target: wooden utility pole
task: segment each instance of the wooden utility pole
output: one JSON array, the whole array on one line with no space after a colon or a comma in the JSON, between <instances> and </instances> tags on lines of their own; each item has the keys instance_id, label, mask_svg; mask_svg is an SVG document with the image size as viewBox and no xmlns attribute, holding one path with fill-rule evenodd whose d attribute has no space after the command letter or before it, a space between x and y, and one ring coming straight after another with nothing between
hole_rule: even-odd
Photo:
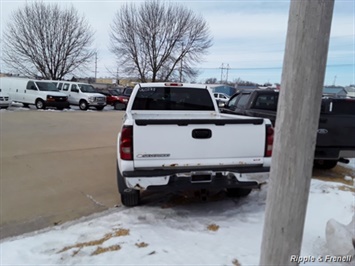
<instances>
[{"instance_id":1,"label":"wooden utility pole","mask_svg":"<svg viewBox=\"0 0 355 266\"><path fill-rule=\"evenodd\" d=\"M334 0L291 0L281 86L275 130L275 136L269 186L267 196L266 210L264 228L261 248L260 265L297 265L297 261L291 261L291 256L300 254L306 212L312 173L315 146L325 72Z\"/></svg>"}]
</instances>

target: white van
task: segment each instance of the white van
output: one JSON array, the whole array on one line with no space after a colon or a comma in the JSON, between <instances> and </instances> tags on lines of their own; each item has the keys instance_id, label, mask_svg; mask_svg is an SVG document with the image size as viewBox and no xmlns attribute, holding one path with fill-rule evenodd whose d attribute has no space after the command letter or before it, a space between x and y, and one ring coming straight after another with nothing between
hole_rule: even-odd
<instances>
[{"instance_id":1,"label":"white van","mask_svg":"<svg viewBox=\"0 0 355 266\"><path fill-rule=\"evenodd\" d=\"M71 105L78 105L81 110L86 110L90 107L94 107L98 110L102 110L106 105L106 96L97 92L97 91L92 85L84 83L79 82L61 81L53 81L56 85L57 89L64 93L68 96L68 100Z\"/></svg>"},{"instance_id":2,"label":"white van","mask_svg":"<svg viewBox=\"0 0 355 266\"><path fill-rule=\"evenodd\" d=\"M60 92L55 86L52 81L46 80L39 80L23 78L1 77L0 80L0 86L5 94L6 93L10 96L12 101L22 103L26 108L30 105L35 105L37 109L44 109L47 107L55 107L60 110L64 109L69 107L68 97L64 94Z\"/></svg>"},{"instance_id":3,"label":"white van","mask_svg":"<svg viewBox=\"0 0 355 266\"><path fill-rule=\"evenodd\" d=\"M12 101L9 96L8 94L3 93L1 87L0 90L0 107L1 109L5 108L6 109L11 105Z\"/></svg>"}]
</instances>

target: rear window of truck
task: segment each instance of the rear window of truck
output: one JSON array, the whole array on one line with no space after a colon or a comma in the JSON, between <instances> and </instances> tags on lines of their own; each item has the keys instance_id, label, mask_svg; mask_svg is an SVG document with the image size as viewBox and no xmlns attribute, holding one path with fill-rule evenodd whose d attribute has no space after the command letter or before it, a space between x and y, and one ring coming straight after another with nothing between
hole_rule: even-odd
<instances>
[{"instance_id":1,"label":"rear window of truck","mask_svg":"<svg viewBox=\"0 0 355 266\"><path fill-rule=\"evenodd\" d=\"M333 104L331 112L333 114L334 114L355 115L355 99L333 99Z\"/></svg>"},{"instance_id":2,"label":"rear window of truck","mask_svg":"<svg viewBox=\"0 0 355 266\"><path fill-rule=\"evenodd\" d=\"M254 104L254 108L258 109L262 109L267 110L276 111L278 102L278 95L276 94L260 94L256 99Z\"/></svg>"},{"instance_id":3,"label":"rear window of truck","mask_svg":"<svg viewBox=\"0 0 355 266\"><path fill-rule=\"evenodd\" d=\"M209 91L206 89L186 88L176 87L141 87L138 91L133 104L132 110L174 110L179 111L183 110L192 111L214 111L215 109Z\"/></svg>"}]
</instances>

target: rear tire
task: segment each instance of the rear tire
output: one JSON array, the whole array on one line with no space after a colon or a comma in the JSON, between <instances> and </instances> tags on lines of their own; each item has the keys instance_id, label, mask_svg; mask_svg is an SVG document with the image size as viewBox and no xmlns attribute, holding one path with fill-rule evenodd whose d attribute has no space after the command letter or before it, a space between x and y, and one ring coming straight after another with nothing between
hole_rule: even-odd
<instances>
[{"instance_id":1,"label":"rear tire","mask_svg":"<svg viewBox=\"0 0 355 266\"><path fill-rule=\"evenodd\" d=\"M80 110L83 110L84 111L88 109L88 103L84 100L82 100L79 102L79 106Z\"/></svg>"},{"instance_id":2,"label":"rear tire","mask_svg":"<svg viewBox=\"0 0 355 266\"><path fill-rule=\"evenodd\" d=\"M338 161L339 160L314 160L314 167L318 169L331 169L335 167L337 165Z\"/></svg>"},{"instance_id":3,"label":"rear tire","mask_svg":"<svg viewBox=\"0 0 355 266\"><path fill-rule=\"evenodd\" d=\"M45 104L43 100L39 99L37 99L35 103L36 108L39 109L45 109Z\"/></svg>"},{"instance_id":4,"label":"rear tire","mask_svg":"<svg viewBox=\"0 0 355 266\"><path fill-rule=\"evenodd\" d=\"M117 164L117 178L118 192L120 193L121 197L121 202L124 206L129 207L133 207L139 205L140 201L140 192L139 190L131 189L127 187L121 174L119 170L118 163Z\"/></svg>"},{"instance_id":5,"label":"rear tire","mask_svg":"<svg viewBox=\"0 0 355 266\"><path fill-rule=\"evenodd\" d=\"M132 189L128 189L128 188L122 193L121 194L121 201L124 206L129 207L133 207L139 205L140 199L140 191L138 190Z\"/></svg>"},{"instance_id":6,"label":"rear tire","mask_svg":"<svg viewBox=\"0 0 355 266\"><path fill-rule=\"evenodd\" d=\"M226 189L227 193L227 196L232 197L245 197L249 195L251 193L252 189L238 188L228 188Z\"/></svg>"}]
</instances>

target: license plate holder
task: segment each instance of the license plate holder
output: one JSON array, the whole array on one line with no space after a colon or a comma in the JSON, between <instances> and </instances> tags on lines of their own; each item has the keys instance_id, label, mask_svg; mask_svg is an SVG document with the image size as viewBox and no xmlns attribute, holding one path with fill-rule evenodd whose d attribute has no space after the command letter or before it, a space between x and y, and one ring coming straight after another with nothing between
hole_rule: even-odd
<instances>
[{"instance_id":1,"label":"license plate holder","mask_svg":"<svg viewBox=\"0 0 355 266\"><path fill-rule=\"evenodd\" d=\"M190 179L191 183L210 183L212 180L212 172L206 171L204 172L192 172L191 175Z\"/></svg>"}]
</instances>

